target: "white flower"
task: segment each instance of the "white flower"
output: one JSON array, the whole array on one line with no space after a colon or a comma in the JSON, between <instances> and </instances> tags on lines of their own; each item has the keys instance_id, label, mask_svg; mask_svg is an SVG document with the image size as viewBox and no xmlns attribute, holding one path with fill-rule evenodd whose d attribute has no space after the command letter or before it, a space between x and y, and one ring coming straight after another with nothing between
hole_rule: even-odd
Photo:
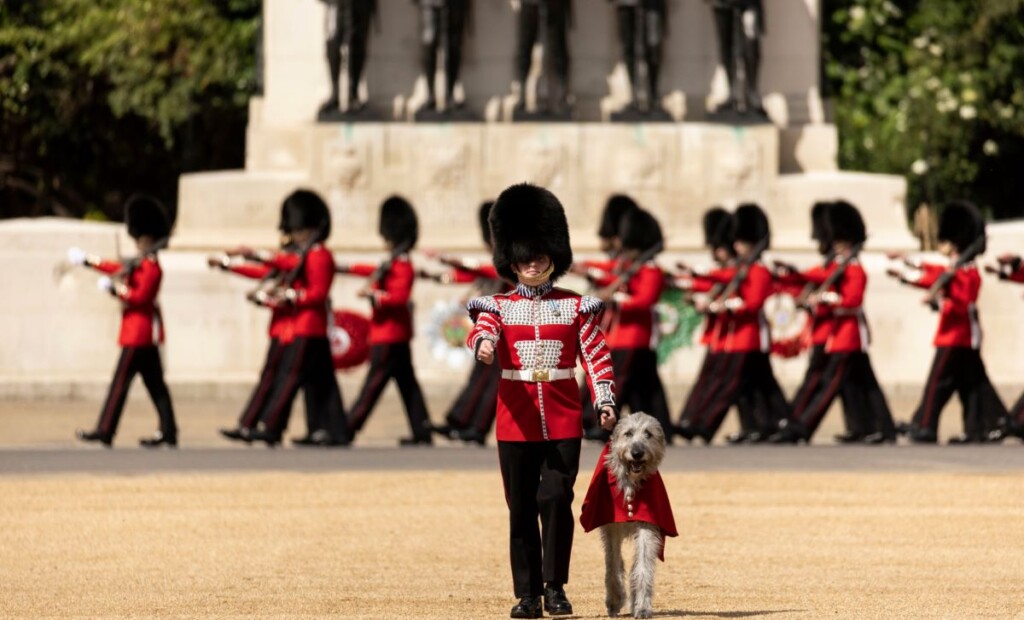
<instances>
[{"instance_id":1,"label":"white flower","mask_svg":"<svg viewBox=\"0 0 1024 620\"><path fill-rule=\"evenodd\" d=\"M868 150L873 150L875 146L874 139L869 136L864 138L863 143L864 148Z\"/></svg>"},{"instance_id":2,"label":"white flower","mask_svg":"<svg viewBox=\"0 0 1024 620\"><path fill-rule=\"evenodd\" d=\"M983 151L986 155L991 156L998 154L999 150L998 144L994 140L989 139L984 142L983 147Z\"/></svg>"},{"instance_id":3,"label":"white flower","mask_svg":"<svg viewBox=\"0 0 1024 620\"><path fill-rule=\"evenodd\" d=\"M970 88L962 90L961 96L962 100L969 103L976 101L978 96L976 91Z\"/></svg>"},{"instance_id":4,"label":"white flower","mask_svg":"<svg viewBox=\"0 0 1024 620\"><path fill-rule=\"evenodd\" d=\"M1003 107L999 110L999 116L1004 119L1011 119L1014 114L1014 110L1012 106L1007 105Z\"/></svg>"},{"instance_id":5,"label":"white flower","mask_svg":"<svg viewBox=\"0 0 1024 620\"><path fill-rule=\"evenodd\" d=\"M941 86L941 82L938 78L933 76L928 79L925 83L926 88L933 91L937 90Z\"/></svg>"},{"instance_id":6,"label":"white flower","mask_svg":"<svg viewBox=\"0 0 1024 620\"><path fill-rule=\"evenodd\" d=\"M920 36L915 38L912 42L914 47L918 49L923 49L928 46L929 40L926 36Z\"/></svg>"},{"instance_id":7,"label":"white flower","mask_svg":"<svg viewBox=\"0 0 1024 620\"><path fill-rule=\"evenodd\" d=\"M942 55L943 51L943 47L937 44L933 44L929 45L928 49L931 54L937 57Z\"/></svg>"},{"instance_id":8,"label":"white flower","mask_svg":"<svg viewBox=\"0 0 1024 620\"><path fill-rule=\"evenodd\" d=\"M971 120L977 117L977 111L975 107L971 105L967 105L960 107L959 113L962 118L966 120Z\"/></svg>"},{"instance_id":9,"label":"white flower","mask_svg":"<svg viewBox=\"0 0 1024 620\"><path fill-rule=\"evenodd\" d=\"M912 163L911 167L911 171L915 174L920 176L926 173L929 169L927 162L922 159L918 159Z\"/></svg>"},{"instance_id":10,"label":"white flower","mask_svg":"<svg viewBox=\"0 0 1024 620\"><path fill-rule=\"evenodd\" d=\"M865 9L861 6L858 5L851 8L850 11L850 16L852 21L858 22L863 20L865 16Z\"/></svg>"},{"instance_id":11,"label":"white flower","mask_svg":"<svg viewBox=\"0 0 1024 620\"><path fill-rule=\"evenodd\" d=\"M916 99L921 97L923 93L922 89L918 86L914 85L909 89L908 93L910 97Z\"/></svg>"}]
</instances>

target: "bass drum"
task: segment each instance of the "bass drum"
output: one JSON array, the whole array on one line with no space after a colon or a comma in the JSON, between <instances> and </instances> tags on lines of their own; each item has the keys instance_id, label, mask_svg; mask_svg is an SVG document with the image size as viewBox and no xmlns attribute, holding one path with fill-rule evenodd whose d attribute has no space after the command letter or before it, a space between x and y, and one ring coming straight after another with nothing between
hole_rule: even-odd
<instances>
[{"instance_id":1,"label":"bass drum","mask_svg":"<svg viewBox=\"0 0 1024 620\"><path fill-rule=\"evenodd\" d=\"M433 358L452 368L466 368L474 363L473 354L466 345L466 340L473 326L464 301L437 301L431 311L431 318L423 330Z\"/></svg>"},{"instance_id":2,"label":"bass drum","mask_svg":"<svg viewBox=\"0 0 1024 620\"><path fill-rule=\"evenodd\" d=\"M676 288L667 288L661 296L655 306L656 318L656 327L658 332L657 353L659 365L665 364L675 351L692 346L694 334L703 321L703 317L688 300L684 292Z\"/></svg>"},{"instance_id":3,"label":"bass drum","mask_svg":"<svg viewBox=\"0 0 1024 620\"><path fill-rule=\"evenodd\" d=\"M331 312L332 320L327 329L335 370L348 370L359 366L366 362L369 356L369 349L368 338L370 326L369 319L363 315L355 312L344 310L340 310Z\"/></svg>"},{"instance_id":4,"label":"bass drum","mask_svg":"<svg viewBox=\"0 0 1024 620\"><path fill-rule=\"evenodd\" d=\"M764 312L769 325L771 337L771 354L786 358L796 357L809 348L811 334L808 313L797 306L796 298L787 293L777 293L772 295L765 301Z\"/></svg>"}]
</instances>

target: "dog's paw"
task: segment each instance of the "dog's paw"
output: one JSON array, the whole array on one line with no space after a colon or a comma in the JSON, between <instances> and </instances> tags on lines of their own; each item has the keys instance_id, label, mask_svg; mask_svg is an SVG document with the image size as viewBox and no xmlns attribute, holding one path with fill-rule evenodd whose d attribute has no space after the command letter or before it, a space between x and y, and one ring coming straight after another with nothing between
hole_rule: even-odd
<instances>
[{"instance_id":1,"label":"dog's paw","mask_svg":"<svg viewBox=\"0 0 1024 620\"><path fill-rule=\"evenodd\" d=\"M634 610L633 614L633 618L644 619L649 619L653 617L653 610L649 608L644 609L640 609Z\"/></svg>"},{"instance_id":2,"label":"dog's paw","mask_svg":"<svg viewBox=\"0 0 1024 620\"><path fill-rule=\"evenodd\" d=\"M607 607L606 612L607 610L607 615L610 617L618 617L619 614L621 610L621 608L617 608Z\"/></svg>"}]
</instances>

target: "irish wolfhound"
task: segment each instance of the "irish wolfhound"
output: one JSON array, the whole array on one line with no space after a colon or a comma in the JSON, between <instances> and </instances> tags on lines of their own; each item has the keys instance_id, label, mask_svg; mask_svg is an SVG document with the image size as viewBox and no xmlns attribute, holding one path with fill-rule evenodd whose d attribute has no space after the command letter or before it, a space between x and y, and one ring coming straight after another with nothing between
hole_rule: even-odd
<instances>
[{"instance_id":1,"label":"irish wolfhound","mask_svg":"<svg viewBox=\"0 0 1024 620\"><path fill-rule=\"evenodd\" d=\"M585 500L581 520L586 531L599 526L604 547L606 571L606 608L610 616L617 616L624 606L626 595L624 587L624 566L621 549L624 540L632 539L635 552L630 578L630 611L633 618L652 618L655 560L663 558L664 537L677 535L665 487L657 470L664 456L666 440L663 429L656 419L644 413L633 413L619 421L599 462Z\"/></svg>"}]
</instances>

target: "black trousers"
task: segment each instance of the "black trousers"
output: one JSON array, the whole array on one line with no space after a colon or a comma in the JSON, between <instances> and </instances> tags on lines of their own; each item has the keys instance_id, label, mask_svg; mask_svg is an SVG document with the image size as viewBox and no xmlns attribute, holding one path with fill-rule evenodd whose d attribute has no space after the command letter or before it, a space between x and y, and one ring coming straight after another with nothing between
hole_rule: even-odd
<instances>
[{"instance_id":1,"label":"black trousers","mask_svg":"<svg viewBox=\"0 0 1024 620\"><path fill-rule=\"evenodd\" d=\"M790 408L774 375L767 353L757 351L724 353L715 378L709 387L709 397L703 406L705 410L699 427L714 436L731 406L735 404L739 409L741 428L743 432L771 433L777 428L780 421L790 417Z\"/></svg>"},{"instance_id":2,"label":"black trousers","mask_svg":"<svg viewBox=\"0 0 1024 620\"><path fill-rule=\"evenodd\" d=\"M358 100L358 88L366 61L368 40L372 15L372 3L365 0L329 0L328 26L329 30L326 46L326 53L330 72L331 94L332 99L339 99L338 87L342 57L341 48L345 43L349 43L348 56L348 81L350 105Z\"/></svg>"},{"instance_id":3,"label":"black trousers","mask_svg":"<svg viewBox=\"0 0 1024 620\"><path fill-rule=\"evenodd\" d=\"M282 375L279 371L286 346L281 344L277 338L271 338L259 379L240 415L238 427L252 429L256 427L265 408L267 401L279 383Z\"/></svg>"},{"instance_id":4,"label":"black trousers","mask_svg":"<svg viewBox=\"0 0 1024 620\"><path fill-rule=\"evenodd\" d=\"M490 428L496 414L497 392L501 370L498 364L486 364L475 362L466 384L446 414L445 421L451 428L460 430L474 428L485 434Z\"/></svg>"},{"instance_id":5,"label":"black trousers","mask_svg":"<svg viewBox=\"0 0 1024 620\"><path fill-rule=\"evenodd\" d=\"M572 511L573 489L579 467L581 439L533 442L498 442L498 456L510 518L510 556L515 597L542 595L544 583L562 585L568 582L570 560L575 523Z\"/></svg>"},{"instance_id":6,"label":"black trousers","mask_svg":"<svg viewBox=\"0 0 1024 620\"><path fill-rule=\"evenodd\" d=\"M940 414L954 392L958 394L963 410L964 434L977 439L983 438L990 431L998 427L999 421L1007 415L1006 409L991 383L978 350L965 347L939 347L936 352L921 401L912 419L912 427L933 433L937 431Z\"/></svg>"},{"instance_id":7,"label":"black trousers","mask_svg":"<svg viewBox=\"0 0 1024 620\"><path fill-rule=\"evenodd\" d=\"M704 405L710 397L710 388L719 372L725 358L724 354L713 352L708 348L706 352L697 376L688 396L680 415L679 422L680 426L700 426L701 419L705 411Z\"/></svg>"},{"instance_id":8,"label":"black trousers","mask_svg":"<svg viewBox=\"0 0 1024 620\"><path fill-rule=\"evenodd\" d=\"M648 348L632 348L611 350L614 376L616 381L617 400L620 406L628 406L631 412L644 412L656 418L666 432L666 437L670 438L671 421L665 391L658 372L657 363L657 352Z\"/></svg>"},{"instance_id":9,"label":"black trousers","mask_svg":"<svg viewBox=\"0 0 1024 620\"><path fill-rule=\"evenodd\" d=\"M522 2L518 20L518 34L516 58L516 77L524 88L531 65L533 48L540 34L540 5L542 1L545 6L546 16L545 58L549 59L563 96L567 92L568 84L569 62L567 39L568 17L567 3L563 0L541 0L541 2Z\"/></svg>"},{"instance_id":10,"label":"black trousers","mask_svg":"<svg viewBox=\"0 0 1024 620\"><path fill-rule=\"evenodd\" d=\"M716 6L713 11L718 38L720 58L726 73L730 88L730 97L735 101L743 102L744 107L761 104L757 90L761 53L760 36L748 36L741 24L737 24L738 14L733 8ZM743 62L745 79L742 86L738 78L737 62ZM740 58L737 58L735 46L738 42L740 49ZM759 9L751 8L755 13L760 22ZM735 40L738 35L740 40Z\"/></svg>"},{"instance_id":11,"label":"black trousers","mask_svg":"<svg viewBox=\"0 0 1024 620\"><path fill-rule=\"evenodd\" d=\"M876 432L881 432L890 436L894 435L894 426L889 408L870 363L868 355L864 352L826 353L822 352L825 362L815 378L811 379L813 385L793 402L793 419L801 428L805 436L810 439L837 396L843 397L846 428L849 433L861 436Z\"/></svg>"},{"instance_id":12,"label":"black trousers","mask_svg":"<svg viewBox=\"0 0 1024 620\"><path fill-rule=\"evenodd\" d=\"M427 88L430 98L434 100L434 78L436 71L438 50L444 43L447 105L452 106L451 96L454 86L458 80L461 64L463 34L467 9L467 0L448 0L445 9L424 3L421 7L421 65L426 77Z\"/></svg>"},{"instance_id":13,"label":"black trousers","mask_svg":"<svg viewBox=\"0 0 1024 620\"><path fill-rule=\"evenodd\" d=\"M351 411L350 430L353 435L362 429L388 383L393 378L398 386L413 437L425 439L430 438L430 423L426 404L412 364L410 343L400 343L372 345L370 353L370 367L359 396Z\"/></svg>"},{"instance_id":14,"label":"black trousers","mask_svg":"<svg viewBox=\"0 0 1024 620\"><path fill-rule=\"evenodd\" d=\"M308 433L324 429L332 440L340 440L348 437L348 428L341 393L336 379L329 341L324 337L300 337L286 347L282 355L278 372L281 378L266 403L262 416L267 432L272 435L280 436L287 427L293 403L300 388L305 393Z\"/></svg>"},{"instance_id":15,"label":"black trousers","mask_svg":"<svg viewBox=\"0 0 1024 620\"><path fill-rule=\"evenodd\" d=\"M116 433L131 383L136 374L141 374L144 384L157 411L160 423L160 431L164 437L177 438L177 428L170 394L165 381L159 350L157 346L144 346L140 347L123 347L97 424L97 432L112 438Z\"/></svg>"}]
</instances>

